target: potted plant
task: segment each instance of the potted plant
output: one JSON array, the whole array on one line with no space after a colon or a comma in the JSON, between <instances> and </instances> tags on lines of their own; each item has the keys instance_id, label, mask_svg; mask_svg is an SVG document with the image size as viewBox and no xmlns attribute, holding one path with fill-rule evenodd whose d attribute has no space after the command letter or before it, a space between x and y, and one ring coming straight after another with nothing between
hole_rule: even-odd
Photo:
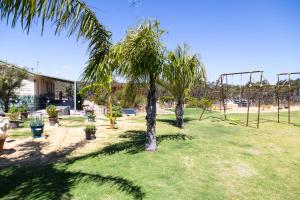
<instances>
[{"instance_id":1,"label":"potted plant","mask_svg":"<svg viewBox=\"0 0 300 200\"><path fill-rule=\"evenodd\" d=\"M2 134L0 134L0 150L1 152L4 148L4 144L7 137L8 136L4 133Z\"/></svg>"},{"instance_id":2,"label":"potted plant","mask_svg":"<svg viewBox=\"0 0 300 200\"><path fill-rule=\"evenodd\" d=\"M13 128L19 128L20 122L19 118L18 120L19 116L19 111L17 107L11 107L9 110L8 114L10 121L9 119L10 127Z\"/></svg>"},{"instance_id":3,"label":"potted plant","mask_svg":"<svg viewBox=\"0 0 300 200\"><path fill-rule=\"evenodd\" d=\"M58 122L58 114L57 107L53 105L48 105L50 106L47 106L46 110L49 118L49 122L50 126L55 126Z\"/></svg>"},{"instance_id":4,"label":"potted plant","mask_svg":"<svg viewBox=\"0 0 300 200\"><path fill-rule=\"evenodd\" d=\"M94 115L94 110L90 109L87 109L85 110L86 116L93 115Z\"/></svg>"},{"instance_id":5,"label":"potted plant","mask_svg":"<svg viewBox=\"0 0 300 200\"><path fill-rule=\"evenodd\" d=\"M22 120L27 119L28 119L28 108L25 106L21 106L18 108L20 113L21 117Z\"/></svg>"},{"instance_id":6,"label":"potted plant","mask_svg":"<svg viewBox=\"0 0 300 200\"><path fill-rule=\"evenodd\" d=\"M5 141L7 137L6 132L8 127L8 123L7 119L3 118L0 117L0 151L2 151L4 146Z\"/></svg>"},{"instance_id":7,"label":"potted plant","mask_svg":"<svg viewBox=\"0 0 300 200\"><path fill-rule=\"evenodd\" d=\"M33 117L31 118L30 119L30 125L31 131L33 135L34 138L40 138L44 130L44 122L42 118L40 117Z\"/></svg>"},{"instance_id":8,"label":"potted plant","mask_svg":"<svg viewBox=\"0 0 300 200\"><path fill-rule=\"evenodd\" d=\"M96 129L95 125L87 125L84 130L85 131L86 139L87 140L91 140L96 139L96 138L95 134L97 129Z\"/></svg>"},{"instance_id":9,"label":"potted plant","mask_svg":"<svg viewBox=\"0 0 300 200\"><path fill-rule=\"evenodd\" d=\"M96 115L94 113L90 113L86 116L88 117L88 121L91 122L95 122Z\"/></svg>"}]
</instances>

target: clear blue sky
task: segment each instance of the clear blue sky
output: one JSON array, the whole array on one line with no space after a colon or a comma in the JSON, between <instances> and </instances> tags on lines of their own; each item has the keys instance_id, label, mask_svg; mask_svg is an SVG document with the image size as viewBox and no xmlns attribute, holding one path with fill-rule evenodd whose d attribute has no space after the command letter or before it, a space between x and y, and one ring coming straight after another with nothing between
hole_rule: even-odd
<instances>
[{"instance_id":1,"label":"clear blue sky","mask_svg":"<svg viewBox=\"0 0 300 200\"><path fill-rule=\"evenodd\" d=\"M260 69L265 70L265 76L273 82L275 78L275 74L281 72L300 71L300 0L294 0L141 0L137 7L131 7L128 0L88 0L87 2L96 13L99 19L113 33L113 42L119 41L125 34L127 28L133 26L138 22L149 17L159 20L163 28L169 31L164 38L164 42L168 49L174 49L177 44L188 43L191 47L192 52L200 55L207 69L208 79L213 82L222 72L231 72ZM77 43L75 38L66 38L64 34L54 36L54 28L48 23L43 36L41 36L39 26L34 26L28 35L19 28L12 29L3 22L0 22L0 59L36 69L37 61L39 61L39 69L42 73L72 79L77 79L81 72L87 59L86 48L86 43L81 41Z\"/></svg>"}]
</instances>

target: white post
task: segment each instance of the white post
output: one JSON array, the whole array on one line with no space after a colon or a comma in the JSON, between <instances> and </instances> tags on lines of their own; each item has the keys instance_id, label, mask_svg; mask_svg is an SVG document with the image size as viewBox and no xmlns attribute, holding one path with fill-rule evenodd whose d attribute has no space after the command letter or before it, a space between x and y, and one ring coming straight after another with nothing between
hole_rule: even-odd
<instances>
[{"instance_id":1,"label":"white post","mask_svg":"<svg viewBox=\"0 0 300 200\"><path fill-rule=\"evenodd\" d=\"M76 109L77 98L76 100L77 90L77 83L78 82L74 81L74 111L76 111L77 107Z\"/></svg>"}]
</instances>

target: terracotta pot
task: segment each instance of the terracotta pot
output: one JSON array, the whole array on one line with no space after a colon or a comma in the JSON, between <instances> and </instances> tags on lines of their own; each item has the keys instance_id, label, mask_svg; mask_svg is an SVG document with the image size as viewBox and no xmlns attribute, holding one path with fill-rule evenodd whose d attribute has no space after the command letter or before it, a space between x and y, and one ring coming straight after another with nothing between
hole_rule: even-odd
<instances>
[{"instance_id":1,"label":"terracotta pot","mask_svg":"<svg viewBox=\"0 0 300 200\"><path fill-rule=\"evenodd\" d=\"M28 114L30 113L26 112L21 112L20 115L21 113L21 118L22 120L27 119L28 119Z\"/></svg>"},{"instance_id":2,"label":"terracotta pot","mask_svg":"<svg viewBox=\"0 0 300 200\"><path fill-rule=\"evenodd\" d=\"M0 151L3 151L3 149L6 138L0 138Z\"/></svg>"},{"instance_id":3,"label":"terracotta pot","mask_svg":"<svg viewBox=\"0 0 300 200\"><path fill-rule=\"evenodd\" d=\"M91 140L96 139L95 133L97 132L95 131L85 131L86 139L87 140Z\"/></svg>"},{"instance_id":4,"label":"terracotta pot","mask_svg":"<svg viewBox=\"0 0 300 200\"><path fill-rule=\"evenodd\" d=\"M49 125L51 126L55 126L58 122L58 118L49 118Z\"/></svg>"},{"instance_id":5,"label":"terracotta pot","mask_svg":"<svg viewBox=\"0 0 300 200\"><path fill-rule=\"evenodd\" d=\"M12 129L19 128L20 121L16 120L11 120L10 121L9 120L10 126Z\"/></svg>"}]
</instances>

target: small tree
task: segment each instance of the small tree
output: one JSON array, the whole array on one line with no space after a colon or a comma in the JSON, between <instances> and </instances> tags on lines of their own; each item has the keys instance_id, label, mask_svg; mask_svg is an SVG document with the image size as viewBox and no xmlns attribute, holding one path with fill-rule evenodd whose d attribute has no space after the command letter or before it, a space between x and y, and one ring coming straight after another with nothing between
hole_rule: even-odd
<instances>
[{"instance_id":1,"label":"small tree","mask_svg":"<svg viewBox=\"0 0 300 200\"><path fill-rule=\"evenodd\" d=\"M149 87L148 91L147 100L146 112L147 128L146 137L147 135L147 141L145 146L145 150L150 151L156 151L156 104L157 100L156 93L156 83L158 79L163 67L164 57L164 47L161 41L161 38L164 32L159 26L159 21L151 21L146 21L137 27L133 29L128 30L127 34L124 40L121 44L119 52L124 63L120 65L119 73L127 78L132 81L147 83Z\"/></svg>"},{"instance_id":2,"label":"small tree","mask_svg":"<svg viewBox=\"0 0 300 200\"><path fill-rule=\"evenodd\" d=\"M168 55L168 59L163 71L161 79L159 82L162 86L172 94L176 102L176 107L175 111L176 117L176 123L179 128L183 127L183 114L184 112L183 107L185 98L188 94L193 84L197 79L204 78L205 72L204 67L199 58L195 55L189 55L189 48L187 44L177 47L174 52L170 52Z\"/></svg>"},{"instance_id":3,"label":"small tree","mask_svg":"<svg viewBox=\"0 0 300 200\"><path fill-rule=\"evenodd\" d=\"M22 83L22 80L26 79L29 73L25 70L27 69L17 68L4 62L0 62L0 101L3 105L4 109L4 112L8 112L9 108L9 99L15 97L15 93L16 89L20 88Z\"/></svg>"}]
</instances>

